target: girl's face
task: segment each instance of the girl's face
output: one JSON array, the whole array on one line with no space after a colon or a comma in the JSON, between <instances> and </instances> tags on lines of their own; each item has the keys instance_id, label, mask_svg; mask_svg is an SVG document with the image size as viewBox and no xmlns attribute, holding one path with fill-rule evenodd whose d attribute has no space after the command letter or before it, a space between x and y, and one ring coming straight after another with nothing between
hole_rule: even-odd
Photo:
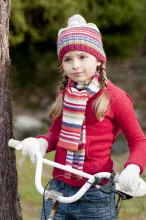
<instances>
[{"instance_id":1,"label":"girl's face","mask_svg":"<svg viewBox=\"0 0 146 220\"><path fill-rule=\"evenodd\" d=\"M95 74L97 67L98 66L102 63L98 61L97 58L90 54L83 51L71 51L67 53L66 53L63 58L62 62L62 66L65 73L70 79L76 82L83 82L90 78Z\"/></svg>"}]
</instances>

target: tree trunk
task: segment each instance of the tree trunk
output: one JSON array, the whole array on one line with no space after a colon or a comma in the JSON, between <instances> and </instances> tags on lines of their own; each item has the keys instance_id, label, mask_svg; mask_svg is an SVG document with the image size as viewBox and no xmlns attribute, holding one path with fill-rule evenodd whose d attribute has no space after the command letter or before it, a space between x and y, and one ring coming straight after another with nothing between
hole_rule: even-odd
<instances>
[{"instance_id":1,"label":"tree trunk","mask_svg":"<svg viewBox=\"0 0 146 220\"><path fill-rule=\"evenodd\" d=\"M12 117L11 100L10 77L10 66L11 66L9 54L9 44L8 40L9 30L10 3L10 0L0 0L0 220L20 220L22 219L21 215L21 211L19 195L18 188L18 178L16 169L16 165L15 150L8 148L8 140L13 137L12 128Z\"/></svg>"}]
</instances>

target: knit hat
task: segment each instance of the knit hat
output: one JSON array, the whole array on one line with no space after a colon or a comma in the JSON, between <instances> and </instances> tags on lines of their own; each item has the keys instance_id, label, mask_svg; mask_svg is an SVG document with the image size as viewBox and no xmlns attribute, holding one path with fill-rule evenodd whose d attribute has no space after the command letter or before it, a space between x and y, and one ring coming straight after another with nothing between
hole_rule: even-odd
<instances>
[{"instance_id":1,"label":"knit hat","mask_svg":"<svg viewBox=\"0 0 146 220\"><path fill-rule=\"evenodd\" d=\"M65 54L70 51L76 50L79 51L83 51L88 53L96 57L101 61L106 62L106 56L103 48L102 41L101 33L100 32L96 25L92 23L86 23L85 19L80 15L77 14L68 19L68 25L66 28L60 29L58 33L57 46L57 51L60 62L62 63L62 59Z\"/></svg>"}]
</instances>

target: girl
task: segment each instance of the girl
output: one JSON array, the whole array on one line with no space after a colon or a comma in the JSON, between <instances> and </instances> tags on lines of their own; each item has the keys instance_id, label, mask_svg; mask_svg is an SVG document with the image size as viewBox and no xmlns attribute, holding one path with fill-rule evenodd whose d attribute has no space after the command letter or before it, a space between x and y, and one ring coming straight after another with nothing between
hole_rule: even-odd
<instances>
[{"instance_id":1,"label":"girl","mask_svg":"<svg viewBox=\"0 0 146 220\"><path fill-rule=\"evenodd\" d=\"M107 79L106 72L106 56L103 48L101 35L99 30L95 24L91 23L87 23L83 17L79 15L74 15L68 21L68 26L59 31L57 42L58 55L63 73L63 80L55 102L50 110L49 115L53 120L52 126L47 134L41 135L36 138L28 138L22 141L22 155L29 155L34 162L36 150L40 150L43 157L46 152L56 150L55 161L61 164L65 164L78 170L82 170L90 174L94 174L100 172L113 172L113 162L110 156L111 148L117 135L122 131L128 143L130 154L128 159L120 176L119 184L122 190L129 191L137 190L138 186L139 176L143 171L146 160L146 138L140 127L134 112L131 98L122 90L114 85L111 81ZM55 220L74 219L87 220L91 219L108 220L116 220L115 205L115 197L113 193L105 194L92 186L87 193L78 201L71 204L60 204L56 216ZM81 179L74 178L70 173L63 173L65 172L54 167L53 177L60 176L53 180L50 186L51 189L57 190L67 196L75 194L84 183ZM52 204L51 200L47 200L45 204L48 218ZM43 212L42 213L41 220L45 219Z\"/></svg>"}]
</instances>

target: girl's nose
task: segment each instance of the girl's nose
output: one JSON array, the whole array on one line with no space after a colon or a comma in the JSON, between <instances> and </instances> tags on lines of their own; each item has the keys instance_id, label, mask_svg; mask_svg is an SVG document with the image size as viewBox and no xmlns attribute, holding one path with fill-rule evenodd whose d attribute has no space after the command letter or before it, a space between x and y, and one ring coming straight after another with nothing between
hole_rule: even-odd
<instances>
[{"instance_id":1,"label":"girl's nose","mask_svg":"<svg viewBox=\"0 0 146 220\"><path fill-rule=\"evenodd\" d=\"M79 69L79 64L78 60L74 59L76 60L73 60L72 64L72 68L75 70Z\"/></svg>"}]
</instances>

